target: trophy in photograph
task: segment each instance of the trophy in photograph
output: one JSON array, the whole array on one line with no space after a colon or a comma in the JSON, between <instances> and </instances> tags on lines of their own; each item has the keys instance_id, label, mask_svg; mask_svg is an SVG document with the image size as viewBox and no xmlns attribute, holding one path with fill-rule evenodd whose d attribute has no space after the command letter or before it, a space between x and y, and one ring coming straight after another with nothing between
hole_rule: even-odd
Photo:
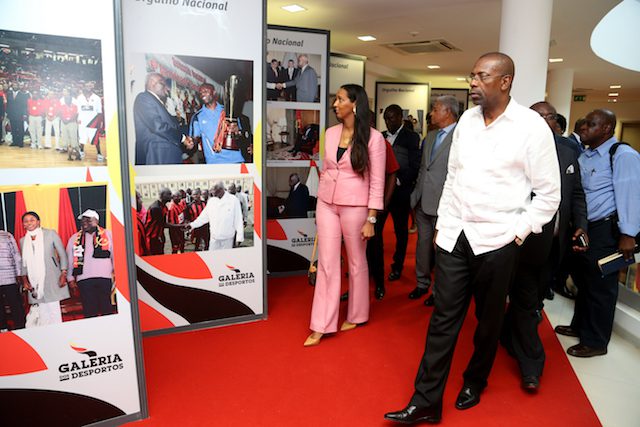
<instances>
[{"instance_id":1,"label":"trophy in photograph","mask_svg":"<svg viewBox=\"0 0 640 427\"><path fill-rule=\"evenodd\" d=\"M236 101L237 89L239 80L237 75L231 75L225 83L225 90L224 107L226 115L226 136L224 140L222 148L230 150L239 150L238 137L238 121L237 117L234 117L234 111L236 107Z\"/></svg>"}]
</instances>

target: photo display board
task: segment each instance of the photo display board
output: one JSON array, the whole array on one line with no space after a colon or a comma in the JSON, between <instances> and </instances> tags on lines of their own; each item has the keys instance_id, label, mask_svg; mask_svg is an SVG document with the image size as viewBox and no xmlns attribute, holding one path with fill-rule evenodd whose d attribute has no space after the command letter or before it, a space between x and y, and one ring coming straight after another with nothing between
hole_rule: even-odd
<instances>
[{"instance_id":1,"label":"photo display board","mask_svg":"<svg viewBox=\"0 0 640 427\"><path fill-rule=\"evenodd\" d=\"M315 207L319 179L318 168L322 158L327 111L329 31L288 27L269 26L267 31L265 72L266 100L266 142L267 176L265 185L267 225L267 267L270 272L304 271L308 269L315 238Z\"/></svg>"},{"instance_id":2,"label":"photo display board","mask_svg":"<svg viewBox=\"0 0 640 427\"><path fill-rule=\"evenodd\" d=\"M265 312L264 305L262 176L263 166L262 140L264 3L247 0L231 0L223 2L150 2L123 0L125 79L128 149L135 176L132 183L137 228L135 232L137 277L142 330L167 332L179 328L197 328L261 318Z\"/></svg>"},{"instance_id":3,"label":"photo display board","mask_svg":"<svg viewBox=\"0 0 640 427\"><path fill-rule=\"evenodd\" d=\"M339 123L334 113L332 105L336 94L340 87L346 84L357 84L364 87L365 83L365 67L366 57L357 55L337 53L331 53L329 67L330 67L329 78L329 101L327 107L327 128ZM371 97L375 94L367 94Z\"/></svg>"},{"instance_id":4,"label":"photo display board","mask_svg":"<svg viewBox=\"0 0 640 427\"><path fill-rule=\"evenodd\" d=\"M3 9L0 19L0 93L7 111L2 126L0 157L0 248L3 275L0 279L0 330L0 425L82 425L105 422L120 423L140 418L146 414L146 406L135 290L128 287L133 258L127 250L125 227L129 205L124 189L118 122L118 100L113 1L94 0L89 8L83 0L23 0ZM60 408L54 412L44 408Z\"/></svg>"},{"instance_id":5,"label":"photo display board","mask_svg":"<svg viewBox=\"0 0 640 427\"><path fill-rule=\"evenodd\" d=\"M377 129L385 131L386 127L383 117L384 109L391 104L398 104L403 110L403 118L412 120L414 124L414 131L424 137L427 129L427 114L429 110L429 102L430 86L426 83L412 83L376 82L376 89L375 108Z\"/></svg>"}]
</instances>

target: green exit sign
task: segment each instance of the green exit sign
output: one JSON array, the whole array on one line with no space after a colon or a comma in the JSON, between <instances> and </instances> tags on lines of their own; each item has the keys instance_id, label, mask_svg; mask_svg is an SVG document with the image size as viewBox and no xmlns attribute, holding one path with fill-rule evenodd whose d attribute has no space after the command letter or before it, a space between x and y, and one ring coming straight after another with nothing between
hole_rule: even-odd
<instances>
[{"instance_id":1,"label":"green exit sign","mask_svg":"<svg viewBox=\"0 0 640 427\"><path fill-rule=\"evenodd\" d=\"M586 95L574 95L573 99L575 103L576 102L585 102L586 98Z\"/></svg>"}]
</instances>

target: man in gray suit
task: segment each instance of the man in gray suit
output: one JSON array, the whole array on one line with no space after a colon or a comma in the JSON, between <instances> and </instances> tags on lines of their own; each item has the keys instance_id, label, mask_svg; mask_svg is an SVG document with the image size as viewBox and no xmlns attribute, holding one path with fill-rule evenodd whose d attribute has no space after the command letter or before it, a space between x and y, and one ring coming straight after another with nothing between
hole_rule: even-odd
<instances>
[{"instance_id":1,"label":"man in gray suit","mask_svg":"<svg viewBox=\"0 0 640 427\"><path fill-rule=\"evenodd\" d=\"M277 89L296 87L296 102L316 102L316 95L318 91L318 76L316 72L309 64L309 60L307 54L302 54L298 56L298 66L300 70L299 75L292 80L275 85Z\"/></svg>"},{"instance_id":2,"label":"man in gray suit","mask_svg":"<svg viewBox=\"0 0 640 427\"><path fill-rule=\"evenodd\" d=\"M434 251L433 242L438 206L447 174L448 158L454 130L459 116L459 105L457 99L452 96L442 96L437 98L431 113L431 123L439 129L428 133L422 145L422 161L415 189L411 195L411 207L416 209L416 222L418 229L418 235L416 251L416 287L410 294L411 299L417 298L427 293L431 283L431 273L434 266ZM433 294L424 303L428 306L433 306Z\"/></svg>"}]
</instances>

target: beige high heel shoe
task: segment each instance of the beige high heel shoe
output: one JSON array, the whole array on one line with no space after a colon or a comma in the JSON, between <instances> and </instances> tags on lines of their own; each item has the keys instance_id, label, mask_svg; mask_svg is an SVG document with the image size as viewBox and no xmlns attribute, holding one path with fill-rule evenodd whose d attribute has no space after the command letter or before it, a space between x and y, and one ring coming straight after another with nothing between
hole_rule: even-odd
<instances>
[{"instance_id":1,"label":"beige high heel shoe","mask_svg":"<svg viewBox=\"0 0 640 427\"><path fill-rule=\"evenodd\" d=\"M340 329L342 331L348 331L354 329L358 326L357 324L346 321L342 324L342 325Z\"/></svg>"},{"instance_id":2,"label":"beige high heel shoe","mask_svg":"<svg viewBox=\"0 0 640 427\"><path fill-rule=\"evenodd\" d=\"M319 344L323 335L322 333L314 332L310 334L306 340L303 345L306 347L315 346Z\"/></svg>"}]
</instances>

